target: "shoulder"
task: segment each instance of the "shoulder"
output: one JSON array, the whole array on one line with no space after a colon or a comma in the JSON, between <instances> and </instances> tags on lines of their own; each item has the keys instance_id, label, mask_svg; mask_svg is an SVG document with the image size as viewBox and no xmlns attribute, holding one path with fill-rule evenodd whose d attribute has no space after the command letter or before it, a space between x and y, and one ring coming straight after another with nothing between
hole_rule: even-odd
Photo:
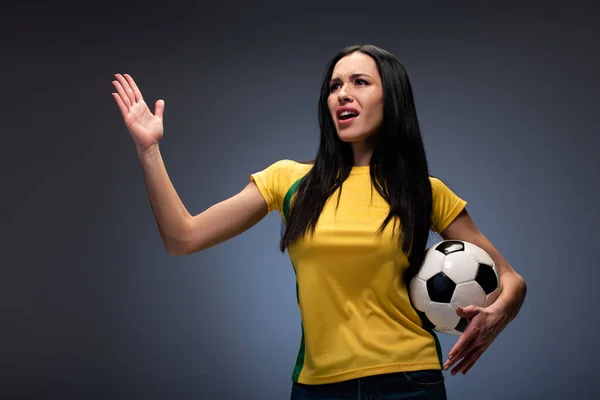
<instances>
[{"instance_id":1,"label":"shoulder","mask_svg":"<svg viewBox=\"0 0 600 400\"><path fill-rule=\"evenodd\" d=\"M449 188L447 184L439 178L430 176L430 180L432 188L433 207L432 212L432 229L439 233L443 231L466 206L467 202L456 194L453 190Z\"/></svg>"},{"instance_id":2,"label":"shoulder","mask_svg":"<svg viewBox=\"0 0 600 400\"><path fill-rule=\"evenodd\" d=\"M460 202L464 201L460 196L452 187L448 182L434 176L429 177L431 184L432 191L432 195L434 202L434 206L436 202Z\"/></svg>"},{"instance_id":3,"label":"shoulder","mask_svg":"<svg viewBox=\"0 0 600 400\"><path fill-rule=\"evenodd\" d=\"M262 170L251 175L251 179L255 182L259 190L267 202L270 211L276 209L280 210L283 205L283 200L286 194L298 180L306 175L313 166L308 163L303 163L288 159L282 159L272 163Z\"/></svg>"},{"instance_id":4,"label":"shoulder","mask_svg":"<svg viewBox=\"0 0 600 400\"><path fill-rule=\"evenodd\" d=\"M312 167L312 164L300 162L288 159L280 159L280 160L273 162L262 170L250 175L252 179L275 192L279 193L288 190L290 186L308 173Z\"/></svg>"},{"instance_id":5,"label":"shoulder","mask_svg":"<svg viewBox=\"0 0 600 400\"><path fill-rule=\"evenodd\" d=\"M446 186L442 180L438 178L433 176L429 176L429 180L431 185L432 191L434 194L440 190L440 189L443 190Z\"/></svg>"},{"instance_id":6,"label":"shoulder","mask_svg":"<svg viewBox=\"0 0 600 400\"><path fill-rule=\"evenodd\" d=\"M429 176L430 183L431 183L432 190L433 194L443 192L450 190L450 187L441 179L437 177L433 176Z\"/></svg>"},{"instance_id":7,"label":"shoulder","mask_svg":"<svg viewBox=\"0 0 600 400\"><path fill-rule=\"evenodd\" d=\"M265 168L265 172L276 177L287 181L299 179L308 173L312 167L312 164L305 162L299 162L294 160L286 159L282 159L274 162Z\"/></svg>"}]
</instances>

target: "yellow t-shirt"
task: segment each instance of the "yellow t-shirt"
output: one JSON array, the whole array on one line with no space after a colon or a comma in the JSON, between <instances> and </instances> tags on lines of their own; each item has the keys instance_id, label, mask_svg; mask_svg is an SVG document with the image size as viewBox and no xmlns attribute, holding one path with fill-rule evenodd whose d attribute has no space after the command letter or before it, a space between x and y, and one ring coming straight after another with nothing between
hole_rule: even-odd
<instances>
[{"instance_id":1,"label":"yellow t-shirt","mask_svg":"<svg viewBox=\"0 0 600 400\"><path fill-rule=\"evenodd\" d=\"M301 318L302 337L292 380L303 384L324 384L377 374L426 369L442 369L442 358L439 343L434 332L423 327L421 319L411 304L402 276L409 263L399 244L397 236L392 237L393 223L388 224L382 235L375 234L389 212L389 206L371 185L369 166L353 168L343 187L337 210L336 206L339 190L327 201L318 221L314 235L308 235L289 246L288 251L296 276L296 291ZM285 220L292 186L313 167L290 160L281 160L250 176L267 202L269 212L277 210ZM437 178L430 177L433 195L432 231L442 232L467 204Z\"/></svg>"}]
</instances>

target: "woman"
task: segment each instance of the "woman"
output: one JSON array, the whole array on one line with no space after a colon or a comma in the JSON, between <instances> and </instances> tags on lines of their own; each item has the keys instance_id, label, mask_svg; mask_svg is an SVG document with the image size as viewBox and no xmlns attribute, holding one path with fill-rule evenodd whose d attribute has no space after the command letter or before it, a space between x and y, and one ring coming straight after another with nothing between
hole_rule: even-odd
<instances>
[{"instance_id":1,"label":"woman","mask_svg":"<svg viewBox=\"0 0 600 400\"><path fill-rule=\"evenodd\" d=\"M164 101L158 100L152 115L132 77L116 75L114 96L136 146L152 207L167 251L172 254L185 255L213 246L247 230L273 210L280 212L286 224L280 243L281 251L287 249L296 273L298 302L302 320L302 340L293 374L292 399L342 399L346 398L411 399L446 399L442 369L453 368L451 374L466 373L509 322L516 317L525 297L526 283L477 228L466 211L466 202L455 194L440 180L430 176L417 118L410 82L403 67L392 54L373 45L347 47L331 60L326 71L319 100L320 145L314 162L309 164L281 160L252 175L249 184L238 194L215 205L198 215L190 216L170 182L157 145L163 134ZM488 251L499 269L503 291L495 303L485 309L472 306L457 309L457 313L471 322L442 365L436 336L424 326L408 297L407 284L422 261L430 229L445 238L468 241Z\"/></svg>"}]
</instances>

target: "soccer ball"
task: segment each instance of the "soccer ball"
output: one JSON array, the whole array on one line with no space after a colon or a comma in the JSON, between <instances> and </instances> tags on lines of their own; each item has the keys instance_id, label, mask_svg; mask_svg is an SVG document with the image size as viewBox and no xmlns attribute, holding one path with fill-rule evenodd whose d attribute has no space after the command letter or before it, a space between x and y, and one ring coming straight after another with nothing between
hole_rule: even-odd
<instances>
[{"instance_id":1,"label":"soccer ball","mask_svg":"<svg viewBox=\"0 0 600 400\"><path fill-rule=\"evenodd\" d=\"M469 242L454 240L444 240L430 247L426 251L424 260L419 270L410 282L409 295L414 308L419 311L424 323L440 333L456 335L461 335L467 327L467 320L458 316L456 312L456 306L464 307L471 305L482 307L486 307L492 304L500 294L501 289L498 271L493 260L483 249Z\"/></svg>"}]
</instances>

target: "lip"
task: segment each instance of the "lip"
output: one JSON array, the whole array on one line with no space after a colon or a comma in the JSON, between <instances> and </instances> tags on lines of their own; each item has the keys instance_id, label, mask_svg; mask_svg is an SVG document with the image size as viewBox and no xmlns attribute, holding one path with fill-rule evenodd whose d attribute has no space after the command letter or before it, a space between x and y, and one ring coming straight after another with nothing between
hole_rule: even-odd
<instances>
[{"instance_id":1,"label":"lip","mask_svg":"<svg viewBox=\"0 0 600 400\"><path fill-rule=\"evenodd\" d=\"M339 128L347 126L353 122L358 118L358 114L357 116L353 117L352 118L343 120L339 119L337 120Z\"/></svg>"}]
</instances>

